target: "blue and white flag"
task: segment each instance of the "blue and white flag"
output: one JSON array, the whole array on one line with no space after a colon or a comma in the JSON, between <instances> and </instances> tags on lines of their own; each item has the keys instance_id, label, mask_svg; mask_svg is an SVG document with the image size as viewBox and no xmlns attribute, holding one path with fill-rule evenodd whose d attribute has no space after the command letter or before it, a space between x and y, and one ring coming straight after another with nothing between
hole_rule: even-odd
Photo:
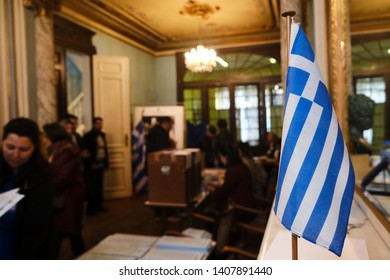
<instances>
[{"instance_id":1,"label":"blue and white flag","mask_svg":"<svg viewBox=\"0 0 390 280\"><path fill-rule=\"evenodd\" d=\"M146 153L145 134L143 131L143 123L141 120L137 125L132 132L132 160L133 182L133 189L135 194L140 194L146 192L148 184L148 179L146 173Z\"/></svg>"},{"instance_id":2,"label":"blue and white flag","mask_svg":"<svg viewBox=\"0 0 390 280\"><path fill-rule=\"evenodd\" d=\"M274 212L283 225L293 233L311 242L322 246L340 256L342 251L347 230L349 217L354 190L355 178L354 172L332 103L318 67L313 51L305 34L299 24L292 24L291 31L291 42L288 71L286 80L286 100L283 125L281 154Z\"/></svg>"}]
</instances>

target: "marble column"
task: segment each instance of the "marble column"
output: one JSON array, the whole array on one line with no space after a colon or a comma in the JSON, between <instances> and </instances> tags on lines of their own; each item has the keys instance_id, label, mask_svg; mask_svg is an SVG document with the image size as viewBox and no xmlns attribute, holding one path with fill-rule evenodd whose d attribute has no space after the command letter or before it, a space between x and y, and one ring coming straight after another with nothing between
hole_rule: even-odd
<instances>
[{"instance_id":1,"label":"marble column","mask_svg":"<svg viewBox=\"0 0 390 280\"><path fill-rule=\"evenodd\" d=\"M353 92L352 81L351 50L351 45L349 11L349 0L331 0L330 3L331 38L330 42L331 56L331 72L330 93L332 97L333 103L339 123L348 146L348 133L349 129L348 122L348 96Z\"/></svg>"},{"instance_id":2,"label":"marble column","mask_svg":"<svg viewBox=\"0 0 390 280\"><path fill-rule=\"evenodd\" d=\"M25 6L34 9L36 15L35 22L35 44L36 51L35 55L36 59L37 109L37 121L40 126L57 120L57 100L55 84L56 84L55 74L54 53L54 42L53 19L53 11L59 9L61 0L46 1L44 0L32 0L24 2Z\"/></svg>"}]
</instances>

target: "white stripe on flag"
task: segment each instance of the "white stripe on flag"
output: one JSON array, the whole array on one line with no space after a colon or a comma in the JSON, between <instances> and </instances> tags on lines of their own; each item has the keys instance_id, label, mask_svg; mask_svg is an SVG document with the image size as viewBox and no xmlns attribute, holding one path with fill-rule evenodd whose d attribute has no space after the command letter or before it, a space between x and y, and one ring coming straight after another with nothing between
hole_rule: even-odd
<instances>
[{"instance_id":1,"label":"white stripe on flag","mask_svg":"<svg viewBox=\"0 0 390 280\"><path fill-rule=\"evenodd\" d=\"M346 146L344 144L344 153L341 167L339 172L333 197L330 209L326 220L324 224L321 232L317 239L317 243L327 247L330 245L333 239L334 235L337 225L334 221L339 219L341 201L345 190L345 186L347 182L350 164L349 158Z\"/></svg>"},{"instance_id":2,"label":"white stripe on flag","mask_svg":"<svg viewBox=\"0 0 390 280\"><path fill-rule=\"evenodd\" d=\"M284 213L285 208L301 168L303 162L307 153L316 131L313 127L317 127L323 110L322 107L315 103L313 103L311 107L300 135L286 171L286 174L283 182L282 183L283 187L283 191L279 199L278 210L276 214L281 220ZM289 100L290 104L290 97L295 99L298 97L295 95L290 95Z\"/></svg>"},{"instance_id":3,"label":"white stripe on flag","mask_svg":"<svg viewBox=\"0 0 390 280\"><path fill-rule=\"evenodd\" d=\"M291 50L293 46L293 42L294 42L298 33L298 30L300 29L296 28L291 28L290 33L290 48L289 52L288 52L291 57Z\"/></svg>"},{"instance_id":4,"label":"white stripe on flag","mask_svg":"<svg viewBox=\"0 0 390 280\"><path fill-rule=\"evenodd\" d=\"M318 70L317 61L312 62L300 56L296 55L292 55L290 66L292 66L303 70L310 74L310 75L303 92L301 96L312 101L314 100L318 86L319 82L323 80L321 74Z\"/></svg>"},{"instance_id":5,"label":"white stripe on flag","mask_svg":"<svg viewBox=\"0 0 390 280\"><path fill-rule=\"evenodd\" d=\"M139 193L145 185L146 184L148 179L147 178L145 175L136 185L135 187L136 193Z\"/></svg>"},{"instance_id":6,"label":"white stripe on flag","mask_svg":"<svg viewBox=\"0 0 390 280\"><path fill-rule=\"evenodd\" d=\"M138 176L140 172L144 171L145 169L145 157L142 157L142 161L136 166L133 176L134 178Z\"/></svg>"},{"instance_id":7,"label":"white stripe on flag","mask_svg":"<svg viewBox=\"0 0 390 280\"><path fill-rule=\"evenodd\" d=\"M329 151L333 151L334 146L337 138L338 126L334 122L338 120L333 110L331 124L324 144L324 148L320 158L319 162L312 179L308 187L299 209L296 215L301 218L295 220L292 226L292 231L297 232L303 232L306 226L312 212L316 204L323 185L324 184L329 167L332 155Z\"/></svg>"},{"instance_id":8,"label":"white stripe on flag","mask_svg":"<svg viewBox=\"0 0 390 280\"><path fill-rule=\"evenodd\" d=\"M291 99L286 105L285 114L284 118L282 136L287 135L287 133L291 124L293 117L295 111L297 106L300 99L298 96L294 95L290 95ZM281 148L280 154L282 155L283 153L283 149L284 145L285 137L282 137Z\"/></svg>"}]
</instances>

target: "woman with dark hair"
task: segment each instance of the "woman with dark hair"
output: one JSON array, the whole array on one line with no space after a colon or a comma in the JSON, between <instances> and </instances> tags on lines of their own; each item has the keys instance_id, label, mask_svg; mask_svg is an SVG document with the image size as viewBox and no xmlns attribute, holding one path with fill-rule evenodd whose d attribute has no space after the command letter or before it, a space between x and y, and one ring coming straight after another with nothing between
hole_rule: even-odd
<instances>
[{"instance_id":1,"label":"woman with dark hair","mask_svg":"<svg viewBox=\"0 0 390 280\"><path fill-rule=\"evenodd\" d=\"M58 123L44 125L43 129L45 134L51 145L52 152L49 157L50 169L50 173L53 185L53 203L55 214L54 218L55 220L54 257L57 258L60 251L62 240L66 237L70 238L72 249L75 256L76 257L85 252L85 248L81 233L82 227L83 208L85 196L85 186L81 169L81 151L75 146L71 140L70 135L66 132L65 128Z\"/></svg>"},{"instance_id":2,"label":"woman with dark hair","mask_svg":"<svg viewBox=\"0 0 390 280\"><path fill-rule=\"evenodd\" d=\"M272 132L268 132L267 135L267 150L266 154L268 158L277 160L278 162L279 160L280 154L281 140L276 134Z\"/></svg>"},{"instance_id":3,"label":"woman with dark hair","mask_svg":"<svg viewBox=\"0 0 390 280\"><path fill-rule=\"evenodd\" d=\"M266 172L264 168L260 163L256 164L253 158L251 153L249 144L247 143L239 142L238 144L238 148L241 159L243 162L249 169L251 173L252 179L253 192L255 196L264 196L266 192L266 184L267 176Z\"/></svg>"},{"instance_id":4,"label":"woman with dark hair","mask_svg":"<svg viewBox=\"0 0 390 280\"><path fill-rule=\"evenodd\" d=\"M4 126L3 131L2 146L0 154L0 193L8 191L12 189L18 188L20 194L25 195L17 204L3 215L0 219L0 259L50 259L50 241L52 226L52 203L49 184L48 167L47 163L43 158L40 152L40 132L36 123L30 119L24 118L17 118L10 121Z\"/></svg>"},{"instance_id":5,"label":"woman with dark hair","mask_svg":"<svg viewBox=\"0 0 390 280\"><path fill-rule=\"evenodd\" d=\"M219 151L220 160L226 168L224 183L220 186L215 188L214 194L217 202L217 211L223 211L228 207L230 203L237 204L251 208L256 207L256 202L253 196L251 174L249 168L243 163L236 147L232 144L228 144L221 147ZM238 221L248 221L254 218L254 214L237 210L235 214L235 219Z\"/></svg>"}]
</instances>

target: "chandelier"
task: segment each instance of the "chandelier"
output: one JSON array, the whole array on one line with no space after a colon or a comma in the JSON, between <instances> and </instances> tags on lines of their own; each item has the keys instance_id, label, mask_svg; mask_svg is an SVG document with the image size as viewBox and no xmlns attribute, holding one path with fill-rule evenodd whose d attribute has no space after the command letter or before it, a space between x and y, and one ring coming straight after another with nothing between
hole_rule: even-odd
<instances>
[{"instance_id":1,"label":"chandelier","mask_svg":"<svg viewBox=\"0 0 390 280\"><path fill-rule=\"evenodd\" d=\"M186 68L195 73L210 72L212 71L215 66L216 68L217 62L217 56L215 50L206 48L202 45L198 45L196 48L192 48L191 51L185 53L185 62Z\"/></svg>"},{"instance_id":2,"label":"chandelier","mask_svg":"<svg viewBox=\"0 0 390 280\"><path fill-rule=\"evenodd\" d=\"M186 68L195 73L210 72L216 67L219 57L217 57L215 50L206 48L200 43L196 48L192 48L190 51L185 53L185 62ZM184 7L178 12L183 15L187 15L199 18L199 33L201 33L201 20L207 20L211 14L215 13L216 11L220 10L220 6L212 6L207 3L201 3L196 0L188 0Z\"/></svg>"}]
</instances>

